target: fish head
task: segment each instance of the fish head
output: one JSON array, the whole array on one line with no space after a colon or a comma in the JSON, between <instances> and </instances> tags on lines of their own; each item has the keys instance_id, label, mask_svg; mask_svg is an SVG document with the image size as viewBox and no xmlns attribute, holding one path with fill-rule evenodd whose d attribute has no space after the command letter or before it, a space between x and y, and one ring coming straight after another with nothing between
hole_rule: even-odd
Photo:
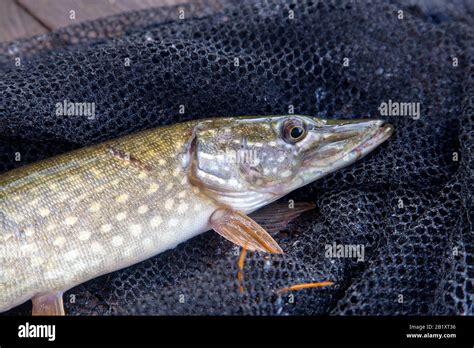
<instances>
[{"instance_id":1,"label":"fish head","mask_svg":"<svg viewBox=\"0 0 474 348\"><path fill-rule=\"evenodd\" d=\"M394 128L380 120L361 119L357 120L327 120L314 117L295 115L283 116L247 117L226 118L210 120L201 123L196 127L192 149L192 164L190 168L190 181L204 188L218 200L223 203L244 211L252 211L330 173L353 163L367 154L390 137Z\"/></svg>"}]
</instances>

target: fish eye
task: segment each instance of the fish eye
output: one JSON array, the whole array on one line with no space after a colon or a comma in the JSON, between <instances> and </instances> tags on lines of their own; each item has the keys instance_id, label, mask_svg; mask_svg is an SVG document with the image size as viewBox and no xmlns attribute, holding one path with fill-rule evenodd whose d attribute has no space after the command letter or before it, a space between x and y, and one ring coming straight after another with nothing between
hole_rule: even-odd
<instances>
[{"instance_id":1,"label":"fish eye","mask_svg":"<svg viewBox=\"0 0 474 348\"><path fill-rule=\"evenodd\" d=\"M282 134L285 141L291 144L293 144L298 142L302 140L306 135L306 127L304 123L300 120L296 119L291 119L286 121L283 125L283 130Z\"/></svg>"}]
</instances>

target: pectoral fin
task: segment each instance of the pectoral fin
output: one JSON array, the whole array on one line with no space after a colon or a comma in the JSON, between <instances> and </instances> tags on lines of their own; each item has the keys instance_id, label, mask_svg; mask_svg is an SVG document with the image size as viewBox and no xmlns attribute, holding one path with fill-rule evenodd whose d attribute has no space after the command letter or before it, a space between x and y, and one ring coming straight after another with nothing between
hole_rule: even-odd
<instances>
[{"instance_id":1,"label":"pectoral fin","mask_svg":"<svg viewBox=\"0 0 474 348\"><path fill-rule=\"evenodd\" d=\"M44 316L64 316L65 314L63 303L63 292L52 292L41 295L38 295L32 298L33 307L32 311L32 315L35 316L41 315Z\"/></svg>"},{"instance_id":2,"label":"pectoral fin","mask_svg":"<svg viewBox=\"0 0 474 348\"><path fill-rule=\"evenodd\" d=\"M314 209L317 206L311 202L296 202L291 205L285 202L281 203L273 203L251 214L250 217L263 227L267 231L272 234L282 231L287 226L289 222L296 218L304 212Z\"/></svg>"},{"instance_id":3,"label":"pectoral fin","mask_svg":"<svg viewBox=\"0 0 474 348\"><path fill-rule=\"evenodd\" d=\"M270 236L266 230L262 228L259 224L246 215L238 211L233 210L229 208L218 208L211 216L209 222L211 227L222 236L230 241L251 251L261 251L271 253L282 254L283 251L275 240Z\"/></svg>"}]
</instances>

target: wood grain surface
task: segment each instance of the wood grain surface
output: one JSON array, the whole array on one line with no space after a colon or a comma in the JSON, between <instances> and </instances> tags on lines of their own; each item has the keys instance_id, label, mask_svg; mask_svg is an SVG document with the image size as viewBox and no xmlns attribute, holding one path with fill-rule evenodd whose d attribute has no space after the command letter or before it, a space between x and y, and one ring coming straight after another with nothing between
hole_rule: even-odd
<instances>
[{"instance_id":1,"label":"wood grain surface","mask_svg":"<svg viewBox=\"0 0 474 348\"><path fill-rule=\"evenodd\" d=\"M18 4L15 0L0 0L0 42L6 41L10 41L14 39L47 33L49 30L20 6Z\"/></svg>"},{"instance_id":2,"label":"wood grain surface","mask_svg":"<svg viewBox=\"0 0 474 348\"><path fill-rule=\"evenodd\" d=\"M0 42L29 37L35 35L42 34L59 28L78 23L124 12L144 9L152 7L175 5L186 2L186 0L0 0ZM72 11L74 11L74 18L71 18Z\"/></svg>"}]
</instances>

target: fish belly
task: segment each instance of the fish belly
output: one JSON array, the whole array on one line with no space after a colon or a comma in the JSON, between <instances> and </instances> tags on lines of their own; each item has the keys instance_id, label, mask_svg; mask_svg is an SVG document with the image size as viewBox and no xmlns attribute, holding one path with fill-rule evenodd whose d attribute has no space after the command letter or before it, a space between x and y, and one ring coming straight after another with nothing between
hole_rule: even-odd
<instances>
[{"instance_id":1,"label":"fish belly","mask_svg":"<svg viewBox=\"0 0 474 348\"><path fill-rule=\"evenodd\" d=\"M208 220L215 208L196 199L189 199L184 203L176 202L172 214L152 207L145 213L131 218L120 224L115 221L119 212L109 218L110 222L104 219L101 224L80 224L75 228L66 229L47 236L47 231L22 231L20 237L15 235L16 231L10 229L10 233L3 233L1 266L0 271L0 311L4 311L23 303L36 295L53 291L64 291L93 278L127 267L170 249L174 248L179 244L209 229ZM4 239L8 235L8 242Z\"/></svg>"}]
</instances>

